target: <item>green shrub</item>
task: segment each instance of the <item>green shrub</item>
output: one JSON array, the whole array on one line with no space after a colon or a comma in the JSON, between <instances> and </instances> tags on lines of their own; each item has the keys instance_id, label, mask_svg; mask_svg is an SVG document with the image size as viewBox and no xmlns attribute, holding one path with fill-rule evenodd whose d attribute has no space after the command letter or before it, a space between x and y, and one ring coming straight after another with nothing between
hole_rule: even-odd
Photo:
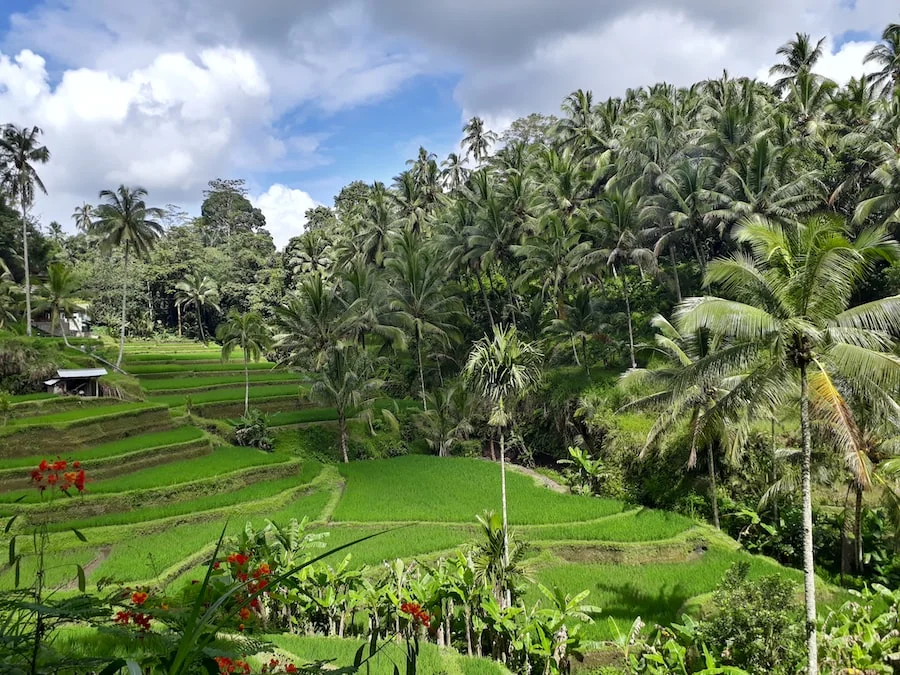
<instances>
[{"instance_id":1,"label":"green shrub","mask_svg":"<svg viewBox=\"0 0 900 675\"><path fill-rule=\"evenodd\" d=\"M796 583L779 575L769 575L753 580L749 579L749 563L739 562L731 567L714 593L715 614L702 622L698 634L699 640L707 645L723 664L736 666L755 673L792 674L799 670L805 658L804 618L795 598L798 588Z\"/></svg>"},{"instance_id":2,"label":"green shrub","mask_svg":"<svg viewBox=\"0 0 900 675\"><path fill-rule=\"evenodd\" d=\"M236 425L233 434L235 444L244 447L251 447L270 452L274 446L274 440L269 432L268 425L268 416L256 409L251 409L246 415L242 416Z\"/></svg>"}]
</instances>

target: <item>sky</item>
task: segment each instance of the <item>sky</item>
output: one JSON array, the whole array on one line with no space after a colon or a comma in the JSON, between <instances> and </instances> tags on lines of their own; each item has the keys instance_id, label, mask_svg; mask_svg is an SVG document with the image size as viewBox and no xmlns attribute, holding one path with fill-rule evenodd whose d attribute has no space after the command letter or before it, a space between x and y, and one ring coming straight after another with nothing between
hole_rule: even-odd
<instances>
[{"instance_id":1,"label":"sky","mask_svg":"<svg viewBox=\"0 0 900 675\"><path fill-rule=\"evenodd\" d=\"M339 188L355 179L390 181L422 145L442 158L458 148L463 121L478 114L497 132L529 112L558 113L562 99L575 88L593 89L596 101L623 94L625 89L664 81L683 86L722 73L766 77L777 48L799 31L829 38L818 71L840 82L864 72L863 58L887 24L900 19L900 9L890 0L439 0L152 0L0 0L0 122L41 126L52 160L40 172L49 194L38 196L33 212L44 225L55 219L71 231L73 209L84 202L96 203L99 190L124 184L145 186L153 205L175 204L197 214L205 185L215 177L246 179L252 201L266 214L268 228L280 247L304 229L304 210L317 204L331 205Z\"/></svg>"}]
</instances>

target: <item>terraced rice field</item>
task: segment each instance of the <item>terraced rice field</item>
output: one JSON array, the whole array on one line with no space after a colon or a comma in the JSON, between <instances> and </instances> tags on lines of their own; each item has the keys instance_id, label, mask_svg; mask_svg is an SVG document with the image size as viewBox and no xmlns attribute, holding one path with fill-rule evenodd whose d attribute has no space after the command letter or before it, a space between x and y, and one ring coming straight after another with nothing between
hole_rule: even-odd
<instances>
[{"instance_id":1,"label":"terraced rice field","mask_svg":"<svg viewBox=\"0 0 900 675\"><path fill-rule=\"evenodd\" d=\"M48 582L64 590L73 588L76 563L85 569L89 586L107 577L124 582L181 586L195 578L221 532L237 533L246 523L308 518L314 530L329 532L328 544L336 546L370 534L383 533L351 548L353 565L378 565L384 560L437 557L476 539L475 516L500 507L499 466L484 460L416 455L336 466L323 464L300 454L296 433L287 426L334 421L336 411L299 402L309 385L299 376L259 363L251 374L250 400L269 406L277 443L273 453L234 447L192 424L180 405L243 403L244 385L241 356L223 365L216 350L190 345L129 345L125 367L137 376L147 396L146 402L83 405L71 410L44 413L41 406L0 430L0 448L35 429L67 429L102 420L93 437L74 436L65 446L64 458L83 462L89 476L86 496L49 503L27 484L28 471L46 456L41 445L20 449L0 466L0 515L22 512L13 529L23 535L33 523L48 522L53 562ZM706 526L680 516L636 507L619 501L563 494L549 489L530 475L511 471L508 477L509 515L515 537L530 544L529 573L535 580L573 592L591 590L589 602L602 607L605 618L588 629L589 638L608 639L613 631L608 619L626 629L638 614L646 623L675 621L685 605L713 589L731 563L746 559L756 575L782 570L774 562L742 552L736 543ZM309 659L342 657L355 651L355 642L279 637L275 641ZM474 660L450 664L429 646L422 659L450 672L497 674L496 664ZM134 414L147 410L163 411L149 428L128 428ZM14 584L11 570L0 568L0 588ZM76 539L70 528L77 528L88 541Z\"/></svg>"}]
</instances>

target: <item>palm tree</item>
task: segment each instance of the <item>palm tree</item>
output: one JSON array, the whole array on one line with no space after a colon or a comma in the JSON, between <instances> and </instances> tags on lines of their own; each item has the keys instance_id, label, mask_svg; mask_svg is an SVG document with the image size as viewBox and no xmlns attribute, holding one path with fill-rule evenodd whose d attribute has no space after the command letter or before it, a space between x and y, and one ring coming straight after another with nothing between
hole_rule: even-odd
<instances>
[{"instance_id":1,"label":"palm tree","mask_svg":"<svg viewBox=\"0 0 900 675\"><path fill-rule=\"evenodd\" d=\"M176 291L176 301L180 306L193 305L195 310L198 323L198 328L201 341L206 345L207 341L206 334L203 327L203 309L209 307L219 312L218 298L219 298L218 288L214 280L197 272L187 275L175 285Z\"/></svg>"},{"instance_id":2,"label":"palm tree","mask_svg":"<svg viewBox=\"0 0 900 675\"><path fill-rule=\"evenodd\" d=\"M637 397L621 409L650 409L659 413L656 420L649 432L641 456L653 448L685 418L689 419L690 449L687 465L689 470L695 467L699 450L705 447L714 527L720 529L715 456L716 450L728 450L733 459L739 454L742 439L746 436L746 424L737 424L735 417L723 414L723 406L719 406L740 379L734 375L725 377L703 372L686 383L685 373L701 360L713 353L722 346L719 338L704 330L691 334L683 334L660 314L651 319L651 325L658 331L655 337L654 354L662 358L650 369L634 368L623 374L620 385L625 391L637 393ZM741 417L740 422L745 423L746 417Z\"/></svg>"},{"instance_id":3,"label":"palm tree","mask_svg":"<svg viewBox=\"0 0 900 675\"><path fill-rule=\"evenodd\" d=\"M590 366L587 348L587 340L595 336L600 332L601 324L601 313L599 301L592 297L588 287L582 287L575 295L571 303L566 303L562 316L551 321L546 330L547 333L565 336L571 341L572 351L576 365L583 365L586 373L590 376ZM583 362L579 357L575 342L580 342Z\"/></svg>"},{"instance_id":4,"label":"palm tree","mask_svg":"<svg viewBox=\"0 0 900 675\"><path fill-rule=\"evenodd\" d=\"M0 329L6 329L8 325L16 323L18 315L21 311L21 289L15 282L12 274L1 258L0 261Z\"/></svg>"},{"instance_id":5,"label":"palm tree","mask_svg":"<svg viewBox=\"0 0 900 675\"><path fill-rule=\"evenodd\" d=\"M442 181L445 188L452 191L460 187L466 182L469 172L464 166L465 158L460 157L458 153L449 153L447 159L441 162L442 170Z\"/></svg>"},{"instance_id":6,"label":"palm tree","mask_svg":"<svg viewBox=\"0 0 900 675\"><path fill-rule=\"evenodd\" d=\"M22 218L24 277L24 282L26 309L26 331L28 336L32 335L31 283L29 258L27 213L34 200L35 186L46 195L47 191L36 169L36 164L46 164L50 158L50 152L46 147L39 144L38 138L43 131L37 126L27 129L8 123L0 136L0 182L7 192L19 203Z\"/></svg>"},{"instance_id":7,"label":"palm tree","mask_svg":"<svg viewBox=\"0 0 900 675\"><path fill-rule=\"evenodd\" d=\"M249 360L258 361L271 344L271 335L261 316L256 311L243 314L232 308L223 324L218 325L217 336L222 344L221 356L223 361L227 361L235 348L240 348L243 355L245 374L245 401L244 416L249 414Z\"/></svg>"},{"instance_id":8,"label":"palm tree","mask_svg":"<svg viewBox=\"0 0 900 675\"><path fill-rule=\"evenodd\" d=\"M497 141L497 135L492 131L485 129L484 122L480 117L475 116L471 118L463 128L464 137L461 143L461 147L466 150L465 157L474 156L476 163L480 164L488 155L492 144Z\"/></svg>"},{"instance_id":9,"label":"palm tree","mask_svg":"<svg viewBox=\"0 0 900 675\"><path fill-rule=\"evenodd\" d=\"M129 255L132 251L139 257L145 257L163 232L163 227L154 219L163 217L163 209L147 206L145 200L148 193L144 188L121 185L115 190L102 190L99 194L100 199L105 201L96 208L95 214L96 218L92 223L91 232L97 235L104 248L120 247L124 249L120 338L120 344L116 367L121 366L124 350L126 323L126 311Z\"/></svg>"},{"instance_id":10,"label":"palm tree","mask_svg":"<svg viewBox=\"0 0 900 675\"><path fill-rule=\"evenodd\" d=\"M884 96L900 88L900 23L891 23L885 29L882 34L880 43L873 47L864 59L864 63L873 63L880 66L880 70L870 74L867 79L876 86L880 86Z\"/></svg>"},{"instance_id":11,"label":"palm tree","mask_svg":"<svg viewBox=\"0 0 900 675\"><path fill-rule=\"evenodd\" d=\"M799 73L804 72L809 73L822 56L825 37L820 38L814 47L809 34L797 32L795 39L789 41L776 50L777 55L785 57L785 62L774 65L769 69L769 75L782 75L773 85L776 91L780 92L790 85Z\"/></svg>"},{"instance_id":12,"label":"palm tree","mask_svg":"<svg viewBox=\"0 0 900 675\"><path fill-rule=\"evenodd\" d=\"M93 219L95 215L94 207L85 201L81 206L76 207L71 217L75 223L76 227L79 232L87 233L92 229Z\"/></svg>"},{"instance_id":13,"label":"palm tree","mask_svg":"<svg viewBox=\"0 0 900 675\"><path fill-rule=\"evenodd\" d=\"M286 298L283 304L275 309L277 332L275 343L280 350L286 354L285 360L293 366L318 370L325 364L331 351L343 339L350 335L354 327L354 317L347 315L345 304L340 299L336 287L324 281L321 275L316 274L303 279L297 291Z\"/></svg>"},{"instance_id":14,"label":"palm tree","mask_svg":"<svg viewBox=\"0 0 900 675\"><path fill-rule=\"evenodd\" d=\"M421 396L425 410L427 403L422 352L422 344L428 334L443 341L457 335L458 331L453 322L459 315L459 301L447 292L447 267L412 229L407 229L396 241L387 266L394 276L388 295L395 323L403 326L411 332L415 346Z\"/></svg>"},{"instance_id":15,"label":"palm tree","mask_svg":"<svg viewBox=\"0 0 900 675\"><path fill-rule=\"evenodd\" d=\"M354 346L340 345L329 352L327 363L316 375L311 391L312 398L323 405L334 406L338 420L342 456L345 463L349 462L347 443L347 420L352 415L370 409L383 385L383 381L372 376L373 368L365 353Z\"/></svg>"},{"instance_id":16,"label":"palm tree","mask_svg":"<svg viewBox=\"0 0 900 675\"><path fill-rule=\"evenodd\" d=\"M85 309L78 300L76 294L81 286L73 268L61 263L53 263L48 267L46 280L41 286L39 292L40 300L36 310L41 311L47 309L51 312L51 334L54 326L58 324L65 344L69 346L65 325L65 318Z\"/></svg>"},{"instance_id":17,"label":"palm tree","mask_svg":"<svg viewBox=\"0 0 900 675\"><path fill-rule=\"evenodd\" d=\"M783 399L784 388L799 385L802 455L801 470L805 597L807 626L808 673L818 675L811 483L812 448L810 412L811 391L835 390L835 381L853 382L858 388L875 387L894 392L900 383L900 360L889 352L900 327L900 297L894 296L851 307L852 292L878 259L900 260L900 245L881 227L863 230L854 241L848 238L843 223L836 218L818 217L797 226L787 226L759 217L745 219L735 231L736 240L751 251L715 261L708 266L706 283L717 287L735 300L710 296L687 299L676 312L679 333L690 334L705 328L729 341L729 347L698 361L691 374L728 374L738 367L747 371L732 396L769 415L773 402ZM846 437L846 444L851 447L854 439Z\"/></svg>"},{"instance_id":18,"label":"palm tree","mask_svg":"<svg viewBox=\"0 0 900 675\"><path fill-rule=\"evenodd\" d=\"M605 240L613 243L607 257L607 264L615 276L621 277L628 330L631 367L636 367L633 324L627 270L628 264L636 264L642 273L645 268L652 267L655 261L652 252L639 245L639 221L641 217L641 206L636 184L632 184L626 191L610 190L598 206L598 214Z\"/></svg>"},{"instance_id":19,"label":"palm tree","mask_svg":"<svg viewBox=\"0 0 900 675\"><path fill-rule=\"evenodd\" d=\"M468 390L458 384L452 384L428 394L429 407L418 416L419 427L427 443L441 457L449 457L456 441L473 432L471 402L468 396Z\"/></svg>"},{"instance_id":20,"label":"palm tree","mask_svg":"<svg viewBox=\"0 0 900 675\"><path fill-rule=\"evenodd\" d=\"M518 399L538 383L543 356L537 347L519 339L515 327L505 328L497 325L494 329L493 338L485 336L474 345L465 366L464 375L469 386L491 406L489 425L499 428L500 438L501 489L503 538L503 563L508 569L510 561L508 531L505 457L505 431L507 427L514 429L514 414ZM510 589L506 588L506 602L510 604Z\"/></svg>"}]
</instances>

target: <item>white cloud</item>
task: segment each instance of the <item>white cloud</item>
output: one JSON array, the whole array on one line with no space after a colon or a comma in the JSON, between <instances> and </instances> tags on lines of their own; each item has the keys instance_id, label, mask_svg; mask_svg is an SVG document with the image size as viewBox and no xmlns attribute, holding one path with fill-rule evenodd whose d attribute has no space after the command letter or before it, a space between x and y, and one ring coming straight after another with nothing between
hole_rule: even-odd
<instances>
[{"instance_id":1,"label":"white cloud","mask_svg":"<svg viewBox=\"0 0 900 675\"><path fill-rule=\"evenodd\" d=\"M872 63L864 64L863 60L875 45L875 41L866 41L858 42L854 41L845 43L834 53L829 49L830 44L826 46L827 51L823 55L819 62L813 70L831 79L840 84L845 84L853 77L859 78L863 74L867 74L877 69L877 64Z\"/></svg>"},{"instance_id":2,"label":"white cloud","mask_svg":"<svg viewBox=\"0 0 900 675\"><path fill-rule=\"evenodd\" d=\"M309 194L302 190L276 183L272 185L263 193L258 196L251 198L251 202L262 211L266 218L266 229L271 233L276 244L279 248L285 246L289 239L302 233L305 229L307 221L305 212L309 209L319 205Z\"/></svg>"}]
</instances>

